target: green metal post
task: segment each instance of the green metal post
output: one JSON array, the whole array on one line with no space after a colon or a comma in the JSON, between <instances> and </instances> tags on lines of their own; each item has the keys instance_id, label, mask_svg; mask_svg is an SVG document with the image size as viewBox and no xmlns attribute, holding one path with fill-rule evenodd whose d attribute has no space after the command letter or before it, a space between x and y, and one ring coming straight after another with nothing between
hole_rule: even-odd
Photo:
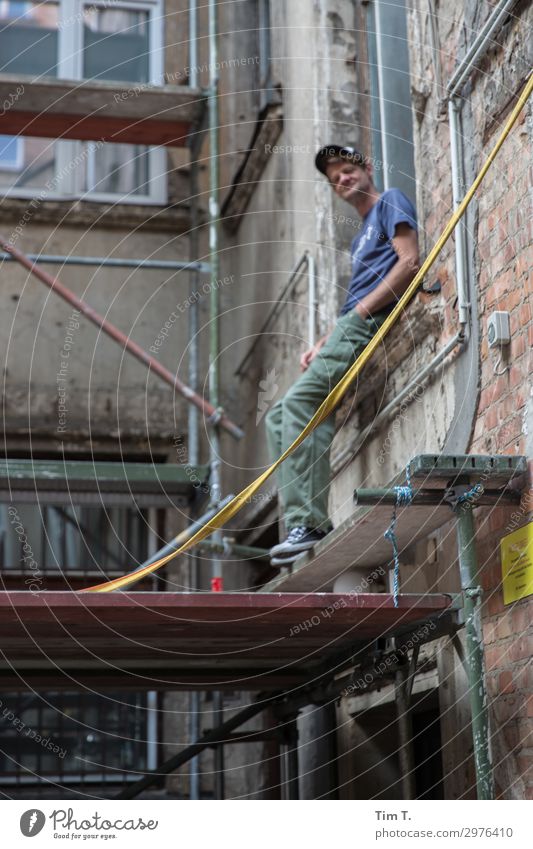
<instances>
[{"instance_id":1,"label":"green metal post","mask_svg":"<svg viewBox=\"0 0 533 849\"><path fill-rule=\"evenodd\" d=\"M466 658L472 718L472 730L478 800L489 800L494 798L494 790L490 749L487 695L485 679L484 656L481 614L482 589L479 584L472 502L468 499L456 503L454 510L456 517L459 562L464 609L466 642Z\"/></svg>"}]
</instances>

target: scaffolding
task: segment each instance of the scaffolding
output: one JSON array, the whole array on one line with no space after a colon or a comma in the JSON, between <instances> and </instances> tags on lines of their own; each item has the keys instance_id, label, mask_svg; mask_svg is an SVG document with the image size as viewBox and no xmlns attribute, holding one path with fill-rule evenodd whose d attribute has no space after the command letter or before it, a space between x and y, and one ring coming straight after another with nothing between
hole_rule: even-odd
<instances>
[{"instance_id":1,"label":"scaffolding","mask_svg":"<svg viewBox=\"0 0 533 849\"><path fill-rule=\"evenodd\" d=\"M338 528L335 540L326 540L297 560L291 573L257 593L147 593L93 594L0 592L2 659L0 663L0 687L5 690L19 687L61 689L68 685L73 673L81 686L184 690L238 689L261 692L257 700L139 780L131 783L119 798L132 798L208 748L223 750L223 744L256 742L257 733L232 736L234 730L265 709L272 709L276 724L264 734L278 741L286 761L288 798L297 798L297 748L294 723L300 709L307 704L324 704L356 691L358 670L363 670L367 690L387 679L395 679L404 798L413 797L410 715L410 700L419 664L419 649L424 643L465 630L467 650L463 653L457 640L453 643L467 672L472 714L472 736L479 799L493 799L493 790L480 612L482 595L475 551L474 507L487 505L514 506L520 499L520 485L528 467L524 457L420 455L410 462L412 481L423 481L425 486L412 486L411 498L396 515L398 556L418 538L455 518L461 591L457 596L444 593L334 593L327 587L309 589L314 562L320 563L333 545L337 575L351 568L382 565L390 560L379 547L365 551L361 541L361 530L376 544L390 522L391 507L396 508L399 490L359 490L353 493L358 509L348 526ZM354 557L353 535L359 535L361 555ZM417 512L416 535L411 514ZM376 639L388 641L376 650ZM322 580L331 584L332 574Z\"/></svg>"},{"instance_id":2,"label":"scaffolding","mask_svg":"<svg viewBox=\"0 0 533 849\"><path fill-rule=\"evenodd\" d=\"M177 506L188 508L192 521L184 537L198 524L202 490L210 493L210 510L199 518L206 522L228 498L222 499L220 478L219 429L225 430L238 440L243 432L222 410L219 403L218 374L218 183L218 78L216 68L217 34L217 5L215 0L208 0L209 83L206 89L200 88L198 72L198 0L191 0L189 7L189 58L190 76L188 85L138 86L132 98L131 87L107 82L24 77L6 75L0 76L0 94L9 98L14 82L20 83L21 94L4 115L3 132L18 135L116 143L189 147L191 155L191 253L198 254L198 162L200 146L207 133L210 143L208 216L210 263L161 260L48 254L23 254L11 242L0 238L3 262L17 261L56 294L63 298L190 404L188 467L162 464L8 460L0 471L5 501L46 504L57 510L79 504L125 504L151 508ZM198 394L198 309L196 297L191 298L189 330L189 386L59 281L43 269L44 265L148 269L187 272L191 281L191 294L197 290L199 273L210 273L210 315L209 402ZM209 467L201 466L198 440L200 411L211 432L211 453ZM219 535L210 542L214 577L220 572L219 551L227 551L228 543ZM191 587L198 582L192 568ZM179 544L180 535L166 547ZM193 695L194 711L198 710L197 698ZM9 582L17 579L12 569Z\"/></svg>"},{"instance_id":3,"label":"scaffolding","mask_svg":"<svg viewBox=\"0 0 533 849\"><path fill-rule=\"evenodd\" d=\"M369 691L386 679L395 681L404 798L414 797L409 708L415 677L420 671L419 646L429 641L466 631L466 653L459 656L468 674L478 799L493 798L480 610L481 592L475 553L474 507L486 505L514 506L520 498L520 479L528 468L524 457L422 455L410 461L411 477L428 485L412 491L408 504L398 503L398 488L356 491L354 516L257 593L123 593L100 596L69 593L8 591L0 593L2 658L0 662L0 687L5 690L23 687L62 689L75 680L84 686L220 692L237 688L261 693L249 706L203 735L198 734L197 695L192 698L193 743L127 788L119 798L133 798L210 747L216 752L217 794L223 798L224 744L274 740L281 748L287 798L298 798L297 714L307 704L325 704L353 692L359 669L370 672ZM16 260L52 290L71 303L189 402L189 460L196 479L210 485L210 504L200 517L190 473L164 464L124 464L9 460L0 463L0 492L4 501L43 502L60 509L73 501L122 504L133 499L141 506L185 505L191 509L191 526L157 554L174 550L233 497L222 498L220 467L220 427L240 439L243 431L220 409L219 366L219 293L216 284L210 290L209 403L198 395L198 351L191 349L188 386L38 266L45 264L183 270L194 276L208 271L214 284L219 276L218 96L216 2L208 0L210 86L200 91L194 75L189 86L145 89L134 99L122 96L127 89L103 83L24 80L25 92L4 117L6 133L172 146L192 147L192 185L198 187L197 154L205 121L210 142L209 175L209 264L196 258L198 212L193 206L193 260L186 262L31 254L26 256L2 239L3 261ZM332 593L333 579L350 568L373 568L390 562L390 543L384 537L392 509L397 509L396 545L399 553L455 518L462 593ZM229 551L241 557L264 559L266 551L225 540L220 532L204 545L212 554L212 582L222 590L222 560ZM199 411L211 429L209 466L199 464ZM271 710L274 724L263 732L233 733L254 716ZM461 328L439 356L443 357L463 341L467 310L462 309ZM190 2L191 51L196 51L196 2ZM198 317L193 303L189 336L195 346ZM313 260L307 255L297 265L288 288L305 260L314 279ZM411 648L414 636L430 622L434 627ZM214 699L214 714L223 717L223 697ZM190 587L196 588L194 556L190 565ZM14 81L1 78L0 99ZM364 554L354 558L354 539ZM315 308L314 285L309 295Z\"/></svg>"}]
</instances>

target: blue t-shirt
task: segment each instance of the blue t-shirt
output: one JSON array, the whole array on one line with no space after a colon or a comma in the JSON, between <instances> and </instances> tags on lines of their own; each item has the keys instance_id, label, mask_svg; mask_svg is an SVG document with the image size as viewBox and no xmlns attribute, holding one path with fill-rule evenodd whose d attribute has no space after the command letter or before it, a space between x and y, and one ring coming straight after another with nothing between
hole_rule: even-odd
<instances>
[{"instance_id":1,"label":"blue t-shirt","mask_svg":"<svg viewBox=\"0 0 533 849\"><path fill-rule=\"evenodd\" d=\"M378 285L398 260L398 255L394 249L391 242L398 224L406 223L415 230L417 229L416 212L411 202L403 192L398 189L393 188L384 192L364 218L360 232L354 238L351 245L352 275L346 300L340 314L343 315L353 309L356 305L360 301ZM395 305L392 301L390 309Z\"/></svg>"}]
</instances>

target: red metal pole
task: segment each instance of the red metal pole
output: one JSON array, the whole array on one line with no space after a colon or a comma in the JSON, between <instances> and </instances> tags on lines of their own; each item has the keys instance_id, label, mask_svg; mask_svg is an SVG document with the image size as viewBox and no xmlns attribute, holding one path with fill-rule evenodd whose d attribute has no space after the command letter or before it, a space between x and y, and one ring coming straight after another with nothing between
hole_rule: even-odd
<instances>
[{"instance_id":1,"label":"red metal pole","mask_svg":"<svg viewBox=\"0 0 533 849\"><path fill-rule=\"evenodd\" d=\"M202 398L170 371L153 358L143 349L76 295L56 278L44 271L24 254L0 236L0 244L3 250L9 253L23 266L47 286L75 308L104 332L155 373L188 401L200 409L207 418L211 419L210 424L216 424L228 431L234 437L240 439L243 435L243 431L223 414L218 412L211 404Z\"/></svg>"}]
</instances>

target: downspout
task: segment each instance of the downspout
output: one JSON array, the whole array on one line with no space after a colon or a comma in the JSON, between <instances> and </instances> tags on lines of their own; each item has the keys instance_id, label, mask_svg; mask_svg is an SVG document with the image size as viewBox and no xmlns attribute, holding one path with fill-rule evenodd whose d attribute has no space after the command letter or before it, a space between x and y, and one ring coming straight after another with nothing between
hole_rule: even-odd
<instances>
[{"instance_id":1,"label":"downspout","mask_svg":"<svg viewBox=\"0 0 533 849\"><path fill-rule=\"evenodd\" d=\"M198 86L198 44L197 40L198 36L198 15L197 0L190 0L189 5L189 86L195 90Z\"/></svg>"},{"instance_id":2,"label":"downspout","mask_svg":"<svg viewBox=\"0 0 533 849\"><path fill-rule=\"evenodd\" d=\"M490 747L490 732L485 673L481 609L482 597L477 564L472 504L467 498L455 504L461 585L463 589L467 664L472 717L472 727L478 799L493 799L494 791ZM466 453L469 449L477 408L480 373L479 356L479 318L476 288L474 286L474 246L471 234L475 225L476 208L471 206L456 230L456 268L459 315L468 318L470 331L465 353L460 359L455 374L456 398L460 398L443 449L444 454ZM491 43L491 38L518 0L500 0L451 76L447 86L452 176L453 201L456 209L463 193L461 187L467 171L476 172L471 160L466 166L465 158L463 125L472 122L471 114L465 119L461 92L477 63Z\"/></svg>"},{"instance_id":3,"label":"downspout","mask_svg":"<svg viewBox=\"0 0 533 849\"><path fill-rule=\"evenodd\" d=\"M480 374L479 359L479 317L476 291L474 285L474 246L471 234L476 226L476 209L472 204L456 228L455 257L459 320L461 324L469 329L463 356L458 359L455 375L455 396L459 399L442 451L452 454L466 453L469 448L477 407ZM465 137L464 124L471 124L471 116L465 116L463 109L466 102L460 95L463 87L471 75L478 61L492 44L492 37L518 0L500 0L495 7L464 56L459 62L446 87L450 132L450 143L453 201L455 209L464 193L462 188L475 172L472 162L466 163L463 141Z\"/></svg>"},{"instance_id":4,"label":"downspout","mask_svg":"<svg viewBox=\"0 0 533 849\"><path fill-rule=\"evenodd\" d=\"M146 697L146 706L147 714L146 727L147 749L147 770L156 771L158 763L158 695L157 691L149 690ZM148 512L148 549L147 553L150 562L153 562L155 550L157 549L157 510L151 507ZM154 591L156 588L157 577L153 576L152 581Z\"/></svg>"},{"instance_id":5,"label":"downspout","mask_svg":"<svg viewBox=\"0 0 533 849\"><path fill-rule=\"evenodd\" d=\"M210 436L210 466L211 502L215 505L221 500L221 489L220 435L216 419L221 416L219 390L219 367L218 362L220 342L219 337L219 322L220 300L217 282L219 277L219 257L218 253L219 235L219 120L217 56L217 13L215 0L209 0L208 6L209 54L208 130L210 147L209 168L209 247L211 274L211 281L209 301L209 371L208 378L210 402L215 411L212 417L215 425ZM222 578L220 561L214 559L212 563L212 579ZM215 542L221 542L221 533L215 532L212 537Z\"/></svg>"},{"instance_id":6,"label":"downspout","mask_svg":"<svg viewBox=\"0 0 533 849\"><path fill-rule=\"evenodd\" d=\"M305 254L306 257L308 270L308 310L309 314L308 319L308 344L310 348L315 346L316 338L316 319L317 305L316 282L316 265L314 257L308 250Z\"/></svg>"},{"instance_id":7,"label":"downspout","mask_svg":"<svg viewBox=\"0 0 533 849\"><path fill-rule=\"evenodd\" d=\"M189 346L188 377L190 385L196 391L198 387L199 360L198 343L198 304L196 293L199 289L200 274L191 274L191 293L189 312ZM199 136L195 134L191 149L191 164L190 177L191 207L190 256L195 258L199 255L198 218L198 205L199 183L198 176ZM198 87L198 42L197 0L189 0L189 60L190 72L189 85L194 89ZM199 463L199 418L198 411L190 405L188 413L188 458L191 465ZM200 692L192 691L189 695L188 737L190 746L200 738L201 729L200 716ZM190 762L189 773L189 799L198 801L201 795L199 758L197 754ZM197 554L193 551L188 554L189 578L189 591L196 592L199 587Z\"/></svg>"},{"instance_id":8,"label":"downspout","mask_svg":"<svg viewBox=\"0 0 533 849\"><path fill-rule=\"evenodd\" d=\"M220 299L218 290L219 268L219 239L220 217L219 194L219 109L218 94L219 78L217 69L218 63L217 22L217 0L208 0L209 86L207 102L208 113L209 157L209 248L211 271L211 285L209 305L209 396L215 411L212 431L210 435L210 467L211 505L216 506L221 498L221 480L220 435L216 419L221 417L219 387L219 353L220 347L219 326ZM215 798L224 799L224 752L222 744L214 748ZM214 555L212 559L211 585L212 591L221 591L223 587L222 562ZM215 725L223 723L223 698L221 692L213 692L213 717ZM222 530L216 530L211 537L214 544L222 544Z\"/></svg>"}]
</instances>

